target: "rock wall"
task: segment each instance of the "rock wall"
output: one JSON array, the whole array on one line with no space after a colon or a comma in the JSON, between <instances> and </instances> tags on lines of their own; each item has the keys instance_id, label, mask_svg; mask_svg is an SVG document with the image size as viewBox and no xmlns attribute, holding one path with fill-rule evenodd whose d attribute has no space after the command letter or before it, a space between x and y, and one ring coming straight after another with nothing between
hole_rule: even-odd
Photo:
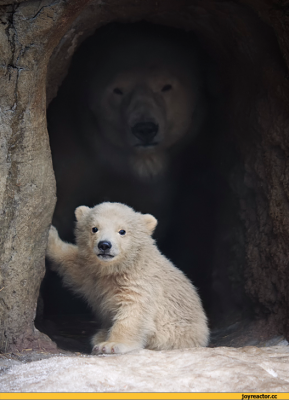
<instances>
[{"instance_id":1,"label":"rock wall","mask_svg":"<svg viewBox=\"0 0 289 400\"><path fill-rule=\"evenodd\" d=\"M1 90L0 109L1 140L0 155L1 174L0 183L0 257L1 261L0 272L0 317L0 350L18 349L52 345L34 329L33 324L40 284L45 272L44 259L48 229L55 204L55 180L52 166L46 122L46 71L51 52L64 32L68 23L78 11L72 1L68 7L65 2L54 3L47 1L41 6L34 2L23 2L19 4L3 5L0 9L1 20L0 35L1 46L0 51L1 66L0 73Z\"/></svg>"}]
</instances>

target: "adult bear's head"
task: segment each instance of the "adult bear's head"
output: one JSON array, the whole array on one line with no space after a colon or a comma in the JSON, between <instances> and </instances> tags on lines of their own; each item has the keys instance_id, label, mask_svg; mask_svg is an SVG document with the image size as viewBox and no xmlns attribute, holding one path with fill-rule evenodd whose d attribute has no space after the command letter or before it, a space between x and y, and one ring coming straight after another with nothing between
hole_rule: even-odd
<instances>
[{"instance_id":1,"label":"adult bear's head","mask_svg":"<svg viewBox=\"0 0 289 400\"><path fill-rule=\"evenodd\" d=\"M201 79L196 55L186 42L182 42L178 35L157 34L155 29L139 28L124 25L113 30L110 35L105 36L101 45L95 46L90 45L90 52L85 70L86 76L81 91L82 124L84 132L91 142L100 148L105 143L120 148L127 156L134 171L140 176L146 177L159 174L165 167L169 148L185 142L184 138L190 137L198 132L203 114L203 105L201 91Z\"/></svg>"}]
</instances>

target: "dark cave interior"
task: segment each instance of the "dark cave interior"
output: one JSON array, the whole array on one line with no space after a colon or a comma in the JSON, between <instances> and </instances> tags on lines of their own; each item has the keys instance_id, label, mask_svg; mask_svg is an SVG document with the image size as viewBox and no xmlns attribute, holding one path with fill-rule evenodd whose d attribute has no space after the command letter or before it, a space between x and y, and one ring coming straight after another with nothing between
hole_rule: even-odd
<instances>
[{"instance_id":1,"label":"dark cave interior","mask_svg":"<svg viewBox=\"0 0 289 400\"><path fill-rule=\"evenodd\" d=\"M270 183L264 174L261 166L254 168L264 153L265 136L283 112L283 104L278 99L278 77L287 72L273 31L250 10L235 3L225 9L209 10L210 2L206 2L211 18L205 20L201 10L196 9L184 18L185 8L175 14L168 9L157 15L130 17L129 10L125 19L120 22L130 25L131 32L141 26L156 33L175 37L193 51L199 65L203 106L200 113L205 113L196 136L186 140L175 150L169 149L171 160L163 176L141 181L135 177L108 174L101 191L92 185L96 165L90 147L81 134L74 135L70 126L79 126L77 111L73 106L79 95L79 83L87 81L86 68L92 47L101 59L105 46L109 46L110 36L121 27L116 18L106 22L76 50L66 77L48 108L48 125L58 193L58 203L53 221L63 240L73 241L74 207L81 204L92 206L103 201L123 202L142 212L154 214L160 222L154 236L160 250L189 277L198 289L212 328L212 346L254 344L262 343L260 332L256 327L254 336L243 339L245 329L259 319L268 317L282 303L276 294L269 295L279 284L267 285L268 297L262 295L263 277L258 288L257 278L260 255L253 271L254 256L250 252L253 236L259 244L263 238L252 231L271 232L267 191ZM61 279L48 269L41 288L36 327L51 337L63 349L90 352L88 337L100 326L86 304L61 285ZM58 217L67 206L67 199L71 186L82 194L70 202L70 218L63 224ZM278 322L274 321L275 334L279 333L285 316L281 313ZM77 182L86 179L89 190L78 189Z\"/></svg>"}]
</instances>

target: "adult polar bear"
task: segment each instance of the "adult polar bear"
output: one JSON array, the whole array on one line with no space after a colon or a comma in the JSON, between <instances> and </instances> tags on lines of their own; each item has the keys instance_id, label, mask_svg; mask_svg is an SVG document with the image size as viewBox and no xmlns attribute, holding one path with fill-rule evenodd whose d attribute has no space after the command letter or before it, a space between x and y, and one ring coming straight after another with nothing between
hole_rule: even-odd
<instances>
[{"instance_id":1,"label":"adult polar bear","mask_svg":"<svg viewBox=\"0 0 289 400\"><path fill-rule=\"evenodd\" d=\"M199 130L203 114L202 89L197 57L183 32L157 27L145 24L114 24L99 30L83 44L75 56L68 76L48 112L48 125L58 189L58 201L55 213L54 223L60 230L63 237L71 239L67 233L73 230L72 218L74 209L80 204L93 205L107 200L126 203L138 210L152 213L163 222L171 206L170 202L174 188L166 175L172 158ZM165 223L160 224L165 228Z\"/></svg>"},{"instance_id":2,"label":"adult polar bear","mask_svg":"<svg viewBox=\"0 0 289 400\"><path fill-rule=\"evenodd\" d=\"M116 148L118 153L120 149L134 172L141 177L150 177L158 174L166 167L168 156L168 149L177 144L188 135L192 135L198 131L201 113L200 90L200 78L196 61L196 56L178 39L173 36L161 36L147 30L130 33L130 26L122 29L120 37L108 45L97 63L94 53L88 63L90 67L86 70L88 86L83 92L81 114L83 123L86 127L86 133L95 151L106 146ZM97 128L98 135L95 134Z\"/></svg>"}]
</instances>

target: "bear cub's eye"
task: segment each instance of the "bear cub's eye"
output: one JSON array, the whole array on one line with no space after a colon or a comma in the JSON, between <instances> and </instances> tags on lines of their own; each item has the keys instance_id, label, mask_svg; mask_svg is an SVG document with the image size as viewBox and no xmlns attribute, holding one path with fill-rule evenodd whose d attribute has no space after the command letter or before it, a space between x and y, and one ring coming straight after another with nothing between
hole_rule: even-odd
<instances>
[{"instance_id":1,"label":"bear cub's eye","mask_svg":"<svg viewBox=\"0 0 289 400\"><path fill-rule=\"evenodd\" d=\"M162 92L168 91L172 89L172 85L168 84L167 83L164 87L163 85Z\"/></svg>"},{"instance_id":2,"label":"bear cub's eye","mask_svg":"<svg viewBox=\"0 0 289 400\"><path fill-rule=\"evenodd\" d=\"M126 231L124 230L120 230L119 233L121 235L125 235Z\"/></svg>"},{"instance_id":3,"label":"bear cub's eye","mask_svg":"<svg viewBox=\"0 0 289 400\"><path fill-rule=\"evenodd\" d=\"M121 95L123 95L122 89L121 91L119 88L114 88L113 92L116 94Z\"/></svg>"},{"instance_id":4,"label":"bear cub's eye","mask_svg":"<svg viewBox=\"0 0 289 400\"><path fill-rule=\"evenodd\" d=\"M94 233L98 232L98 228L97 227L93 227L92 230L93 234Z\"/></svg>"}]
</instances>

